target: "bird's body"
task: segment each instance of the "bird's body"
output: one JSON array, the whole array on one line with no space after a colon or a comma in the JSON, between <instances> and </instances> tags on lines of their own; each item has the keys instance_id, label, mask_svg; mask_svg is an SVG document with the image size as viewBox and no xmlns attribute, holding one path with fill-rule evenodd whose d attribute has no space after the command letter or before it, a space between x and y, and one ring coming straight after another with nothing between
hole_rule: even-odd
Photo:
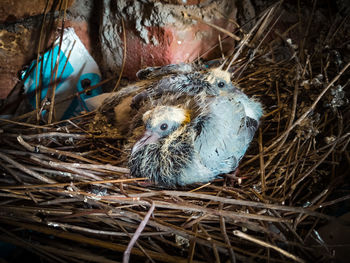
<instances>
[{"instance_id":1,"label":"bird's body","mask_svg":"<svg viewBox=\"0 0 350 263\"><path fill-rule=\"evenodd\" d=\"M156 132L153 127L159 127L166 122L172 131L164 136L157 135L158 139L147 143L147 138L141 139L141 143L137 143L134 147L129 163L132 176L147 176L157 183L168 186L185 185L197 182L207 182L214 179L220 174L227 173L235 170L253 138L262 111L259 103L249 99L246 95L238 91L227 95L209 97L202 94L195 99L202 101L196 110L196 116L189 121L187 115L189 109L182 109L182 117L176 117L177 121L173 122L171 115L164 115L162 106L158 106L150 112L147 112L145 120L147 129L147 136L150 136L151 131ZM167 106L169 111L174 107L180 106ZM187 120L187 122L180 122L181 119ZM174 123L169 126L168 122Z\"/></svg>"},{"instance_id":2,"label":"bird's body","mask_svg":"<svg viewBox=\"0 0 350 263\"><path fill-rule=\"evenodd\" d=\"M209 96L218 96L224 92L231 93L239 90L231 83L231 82L229 73L218 68L209 69L200 71L184 72L180 74L161 75L162 77L155 82L142 92L137 95L139 96L141 95L145 97L149 96L152 97L163 95L165 93L177 93L184 94L192 96L198 95L200 93L204 93ZM145 69L147 73L151 72L152 76L156 73L149 68ZM147 76L145 72L139 75L146 77ZM158 74L162 74L165 72L161 72Z\"/></svg>"},{"instance_id":3,"label":"bird's body","mask_svg":"<svg viewBox=\"0 0 350 263\"><path fill-rule=\"evenodd\" d=\"M151 101L158 100L163 97L171 96L174 94L180 95L195 96L202 93L208 96L217 96L224 92L231 93L238 90L231 82L229 73L216 68L212 69L207 69L203 66L197 66L190 64L181 63L179 64L173 64L162 67L151 67L139 71L137 75L141 80L122 89L115 94L107 97L98 109L98 113L102 115L106 118L108 125L116 127L121 135L128 137L133 136L133 131L141 125L140 121L141 119L139 115L143 114L147 108L152 106Z\"/></svg>"},{"instance_id":4,"label":"bird's body","mask_svg":"<svg viewBox=\"0 0 350 263\"><path fill-rule=\"evenodd\" d=\"M136 140L129 159L130 174L137 177L147 177L156 183L166 186L185 185L197 182L207 182L224 173L228 173L235 170L246 151L256 131L262 112L261 104L249 98L245 94L232 84L229 73L218 68L210 69L197 69L187 64L171 65L159 68L148 68L139 72L138 77L142 80L137 85L125 88L119 92L117 96L106 101L99 111L109 113L113 117L120 130L128 131L129 142ZM134 132L144 130L144 136L137 140L138 135ZM128 123L122 127L125 119L129 119ZM128 116L123 119L123 114Z\"/></svg>"}]
</instances>

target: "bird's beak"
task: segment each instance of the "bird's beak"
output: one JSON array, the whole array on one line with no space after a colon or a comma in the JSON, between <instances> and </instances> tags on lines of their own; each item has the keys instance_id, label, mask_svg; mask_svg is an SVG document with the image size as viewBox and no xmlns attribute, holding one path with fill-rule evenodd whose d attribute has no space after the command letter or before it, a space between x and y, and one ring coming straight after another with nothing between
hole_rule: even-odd
<instances>
[{"instance_id":1,"label":"bird's beak","mask_svg":"<svg viewBox=\"0 0 350 263\"><path fill-rule=\"evenodd\" d=\"M144 146L151 143L155 143L161 137L158 134L150 131L146 131L141 139L136 142L132 149L132 154L137 151Z\"/></svg>"}]
</instances>

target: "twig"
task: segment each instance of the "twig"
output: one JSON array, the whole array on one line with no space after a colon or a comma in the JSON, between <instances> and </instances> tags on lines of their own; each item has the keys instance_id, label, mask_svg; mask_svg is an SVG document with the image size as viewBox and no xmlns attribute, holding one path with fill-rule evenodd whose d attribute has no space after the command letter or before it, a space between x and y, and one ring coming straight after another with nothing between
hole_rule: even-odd
<instances>
[{"instance_id":1,"label":"twig","mask_svg":"<svg viewBox=\"0 0 350 263\"><path fill-rule=\"evenodd\" d=\"M236 259L235 254L232 248L229 238L227 234L225 222L224 216L223 218L221 215L220 220L220 226L221 232L224 237L225 241L228 246L228 249L230 256L231 263L236 263ZM220 208L221 210L223 206L221 202L220 204Z\"/></svg>"},{"instance_id":2,"label":"twig","mask_svg":"<svg viewBox=\"0 0 350 263\"><path fill-rule=\"evenodd\" d=\"M19 136L17 138L18 142L22 145L28 150L32 152L37 152L54 154L66 156L83 161L94 164L99 164L98 162L94 161L73 153L65 151L61 151L56 149L52 149L48 147L41 145L39 145L33 146L23 140L23 137ZM55 163L52 163L52 165L55 165Z\"/></svg>"},{"instance_id":3,"label":"twig","mask_svg":"<svg viewBox=\"0 0 350 263\"><path fill-rule=\"evenodd\" d=\"M148 254L145 250L140 244L141 243L136 240L135 243L137 247L141 250L151 263L155 263L154 261ZM122 222L117 221L118 226L121 228L131 241L132 237L132 234L128 232L125 228L121 223ZM165 253L162 249L161 252ZM141 232L140 237L142 234Z\"/></svg>"},{"instance_id":4,"label":"twig","mask_svg":"<svg viewBox=\"0 0 350 263\"><path fill-rule=\"evenodd\" d=\"M121 232L108 231L93 229L85 227L83 227L67 224L56 222L50 222L52 221L48 222L47 223L48 226L59 227L63 229L71 229L83 232L96 234L99 235L118 236L128 236L128 234ZM146 232L148 233L141 233L140 236L150 236L163 235L172 234L169 232L150 232L152 233Z\"/></svg>"},{"instance_id":5,"label":"twig","mask_svg":"<svg viewBox=\"0 0 350 263\"><path fill-rule=\"evenodd\" d=\"M237 236L258 244L267 248L271 248L277 251L285 256L294 260L301 263L305 263L306 262L302 259L280 248L276 246L272 245L268 243L255 238L242 232L238 230L234 230L233 233L233 234Z\"/></svg>"},{"instance_id":6,"label":"twig","mask_svg":"<svg viewBox=\"0 0 350 263\"><path fill-rule=\"evenodd\" d=\"M202 19L194 15L190 14L186 12L184 12L185 19L187 17L191 19L193 19L197 21L205 24L227 35L234 39L234 40L239 41L241 40L241 38L230 32L216 25L209 22L205 21Z\"/></svg>"},{"instance_id":7,"label":"twig","mask_svg":"<svg viewBox=\"0 0 350 263\"><path fill-rule=\"evenodd\" d=\"M24 189L43 188L60 187L64 187L69 185L73 183L71 182L67 183L57 183L42 185L30 185L10 186L1 186L0 190L1 189ZM93 185L97 184L116 183L123 183L139 181L147 179L145 178L132 178L130 179L118 179L104 180L98 181L78 182L74 182L74 185L82 185L89 184Z\"/></svg>"},{"instance_id":8,"label":"twig","mask_svg":"<svg viewBox=\"0 0 350 263\"><path fill-rule=\"evenodd\" d=\"M39 174L27 168L23 165L7 156L2 153L0 153L0 158L9 163L10 163L16 167L20 170L28 174L41 181L48 183L55 183L57 182L53 180L45 177L45 176Z\"/></svg>"},{"instance_id":9,"label":"twig","mask_svg":"<svg viewBox=\"0 0 350 263\"><path fill-rule=\"evenodd\" d=\"M63 165L67 167L71 167L87 169L98 169L111 171L127 174L131 173L129 172L131 171L127 168L119 167L108 164L91 164L75 163L71 163L57 162L58 165Z\"/></svg>"},{"instance_id":10,"label":"twig","mask_svg":"<svg viewBox=\"0 0 350 263\"><path fill-rule=\"evenodd\" d=\"M121 139L124 139L124 137L118 136L99 135L81 134L67 133L57 132L46 132L48 133L43 133L27 135L20 135L23 139L29 140L56 137L63 138L82 139L101 138ZM11 134L5 133L1 135L3 136L10 137L15 137L20 136L17 134ZM46 129L43 126L42 129Z\"/></svg>"},{"instance_id":11,"label":"twig","mask_svg":"<svg viewBox=\"0 0 350 263\"><path fill-rule=\"evenodd\" d=\"M334 200L322 203L320 205L316 205L313 207L318 208L323 208L327 206L335 204L341 202L345 201L350 199L350 195L345 195L347 196L344 196L340 198L338 198Z\"/></svg>"},{"instance_id":12,"label":"twig","mask_svg":"<svg viewBox=\"0 0 350 263\"><path fill-rule=\"evenodd\" d=\"M16 181L22 184L23 184L23 182L19 176L17 176L17 175L11 168L6 166L3 162L0 161L0 166L4 168L7 172L13 176Z\"/></svg>"},{"instance_id":13,"label":"twig","mask_svg":"<svg viewBox=\"0 0 350 263\"><path fill-rule=\"evenodd\" d=\"M196 224L193 226L194 236L190 241L190 245L188 255L188 263L192 263L193 261L193 259L195 251L197 237L198 231L198 224Z\"/></svg>"},{"instance_id":14,"label":"twig","mask_svg":"<svg viewBox=\"0 0 350 263\"><path fill-rule=\"evenodd\" d=\"M39 129L46 129L46 127L40 125L30 124L31 123L18 122L11 120L0 118L0 122L6 122L17 125L21 126L34 128Z\"/></svg>"},{"instance_id":15,"label":"twig","mask_svg":"<svg viewBox=\"0 0 350 263\"><path fill-rule=\"evenodd\" d=\"M63 12L64 12L63 19L62 17L61 33L58 50L58 52L55 65L54 74L53 78L54 84L52 88L51 98L50 103L48 119L48 121L49 125L52 121L54 108L55 102L56 84L56 80L58 72L60 61L61 50L62 46L64 31L64 26L66 17L66 13L68 4L68 0L65 0L64 3L65 4ZM51 54L54 55L54 53Z\"/></svg>"},{"instance_id":16,"label":"twig","mask_svg":"<svg viewBox=\"0 0 350 263\"><path fill-rule=\"evenodd\" d=\"M263 149L262 134L262 130L260 126L259 131L259 153L260 159L259 157L260 163L260 167L261 185L262 189L261 190L263 194L263 196L266 190L265 171L264 156Z\"/></svg>"},{"instance_id":17,"label":"twig","mask_svg":"<svg viewBox=\"0 0 350 263\"><path fill-rule=\"evenodd\" d=\"M215 242L213 242L213 238L212 238L201 224L198 224L199 227L202 233L204 233L207 237L208 241L211 243L215 258L215 263L220 263L220 259L217 248Z\"/></svg>"},{"instance_id":18,"label":"twig","mask_svg":"<svg viewBox=\"0 0 350 263\"><path fill-rule=\"evenodd\" d=\"M214 196L202 194L185 192L177 191L170 191L164 190L166 191L162 191L162 193L168 195L173 196L183 196L195 198L206 199L224 203L229 204L239 205L246 206L250 206L259 208L274 209L286 211L289 211L297 213L303 213L323 218L326 218L331 219L332 217L306 209L298 207L286 206L270 204L263 203L250 201L233 199Z\"/></svg>"},{"instance_id":19,"label":"twig","mask_svg":"<svg viewBox=\"0 0 350 263\"><path fill-rule=\"evenodd\" d=\"M123 263L128 263L129 261L131 250L147 223L150 217L154 210L155 206L155 205L153 202L149 210L140 224L132 238L127 247L123 255Z\"/></svg>"}]
</instances>

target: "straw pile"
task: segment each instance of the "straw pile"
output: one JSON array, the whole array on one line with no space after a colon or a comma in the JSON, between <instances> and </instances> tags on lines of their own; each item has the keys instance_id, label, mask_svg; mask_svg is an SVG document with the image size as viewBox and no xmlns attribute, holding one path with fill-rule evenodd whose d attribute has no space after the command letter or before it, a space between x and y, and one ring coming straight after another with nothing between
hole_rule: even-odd
<instances>
[{"instance_id":1,"label":"straw pile","mask_svg":"<svg viewBox=\"0 0 350 263\"><path fill-rule=\"evenodd\" d=\"M260 128L236 175L228 175L204 185L195 185L179 189L163 189L146 183L144 178L130 178L126 167L127 153L122 149L127 139L112 133L99 133L88 128L96 113L92 112L64 121L41 125L26 122L24 117L13 120L1 120L0 156L1 240L26 248L39 255L49 262L106 262L127 261L130 252L131 262L303 262L316 260L315 247L308 245L310 239L317 239L317 228L331 220L338 203L349 199L349 191L337 190L343 183L350 160L349 154L350 128L347 120L350 112L344 89L349 83L348 64L341 60L339 50L341 45L339 41L346 32L345 21L336 21L324 37L308 42L308 38L300 38L301 46L288 38L289 32L272 34L272 28L278 21L278 13L275 6L262 15L251 32L238 32L241 41L228 62L232 61L230 68L236 82L247 94L256 96L265 106L265 114ZM318 262L327 262L328 258L318 258ZM293 27L286 31L299 31Z\"/></svg>"}]
</instances>

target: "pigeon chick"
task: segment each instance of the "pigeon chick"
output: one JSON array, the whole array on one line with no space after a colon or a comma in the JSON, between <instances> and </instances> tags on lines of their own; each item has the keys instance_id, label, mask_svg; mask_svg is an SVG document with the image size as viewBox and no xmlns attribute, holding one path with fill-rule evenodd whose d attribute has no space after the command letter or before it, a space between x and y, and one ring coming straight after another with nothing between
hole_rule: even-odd
<instances>
[{"instance_id":1,"label":"pigeon chick","mask_svg":"<svg viewBox=\"0 0 350 263\"><path fill-rule=\"evenodd\" d=\"M230 77L230 73L221 69L220 67L203 70L197 70L190 64L185 64L174 64L162 67L156 67L154 68L150 67L139 71L137 75L145 79L157 76L162 77L157 81L155 82L146 89L133 97L133 105L136 109L141 102L150 98L158 97L166 93L179 93L194 96L202 92L203 92L207 95L213 96L217 96L224 93L231 93L239 90L232 84ZM190 69L194 69L191 72Z\"/></svg>"},{"instance_id":2,"label":"pigeon chick","mask_svg":"<svg viewBox=\"0 0 350 263\"><path fill-rule=\"evenodd\" d=\"M185 185L197 182L207 182L214 179L220 174L227 173L235 170L248 147L258 126L259 120L262 114L261 104L250 99L242 92L237 92L219 96L198 95L190 99L199 102L196 109L183 107L182 105L159 105L143 114L146 131L143 137L134 145L129 161L130 170L132 175L138 177L146 176L156 183L166 186Z\"/></svg>"},{"instance_id":3,"label":"pigeon chick","mask_svg":"<svg viewBox=\"0 0 350 263\"><path fill-rule=\"evenodd\" d=\"M189 126L190 121L189 110L175 106L158 106L153 109L148 111L142 116L145 123L146 130L142 138L133 145L131 156L129 160L129 166L131 171L131 175L138 177L147 176L151 180L162 185L172 186L182 183L178 180L185 169L189 166L192 161L194 153L194 135L193 130Z\"/></svg>"},{"instance_id":4,"label":"pigeon chick","mask_svg":"<svg viewBox=\"0 0 350 263\"><path fill-rule=\"evenodd\" d=\"M117 127L118 133L123 136L127 137L131 136L140 123L142 127L141 118L133 118L143 111L143 105L147 104L152 100L157 100L161 97L166 97L173 94L177 94L191 96L195 96L201 93L211 96L217 96L221 94L230 93L239 91L231 82L229 73L218 68L203 69L205 68L191 64L187 64L181 63L179 64L174 64L161 67L147 68L138 72L138 76L142 80L124 88L114 94L108 94L103 102L98 109L97 123L101 119L106 119L106 125L102 124L98 126L106 126Z\"/></svg>"}]
</instances>

